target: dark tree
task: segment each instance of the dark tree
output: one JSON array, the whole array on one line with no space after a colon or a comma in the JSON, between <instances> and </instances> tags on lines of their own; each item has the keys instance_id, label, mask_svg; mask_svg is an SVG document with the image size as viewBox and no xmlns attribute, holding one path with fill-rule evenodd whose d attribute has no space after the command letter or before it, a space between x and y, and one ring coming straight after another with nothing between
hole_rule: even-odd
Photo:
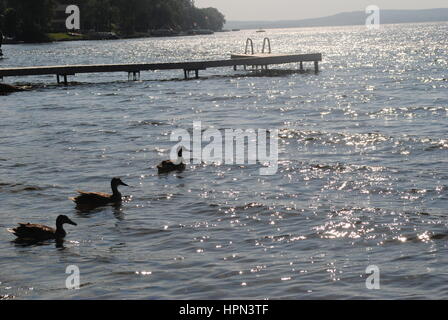
<instances>
[{"instance_id":1,"label":"dark tree","mask_svg":"<svg viewBox=\"0 0 448 320\"><path fill-rule=\"evenodd\" d=\"M197 9L192 0L77 0L76 4L80 7L81 17L81 29L85 31L115 31L124 35L132 35L137 32L146 32L156 29L172 29L178 31L184 31L195 28L208 29L216 31L221 30L225 22L224 16L215 8ZM44 41L48 32L57 32L62 30L55 30L53 20L63 18L65 13L55 9L59 6L65 6L73 3L73 1L65 0L0 0L0 27L7 36L14 37L20 40L31 41Z\"/></svg>"}]
</instances>

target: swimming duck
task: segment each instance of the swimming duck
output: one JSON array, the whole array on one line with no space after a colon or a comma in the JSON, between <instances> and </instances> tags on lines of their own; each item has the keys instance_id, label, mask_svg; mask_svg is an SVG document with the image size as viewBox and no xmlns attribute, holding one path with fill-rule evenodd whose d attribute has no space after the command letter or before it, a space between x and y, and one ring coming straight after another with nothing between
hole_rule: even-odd
<instances>
[{"instance_id":1,"label":"swimming duck","mask_svg":"<svg viewBox=\"0 0 448 320\"><path fill-rule=\"evenodd\" d=\"M177 164L173 162L170 160L166 160L162 162L157 166L158 172L159 174L164 173L172 172L173 171L181 171L185 170L186 166L183 162L183 158L182 154L183 152L183 148L180 148L179 152L178 150L178 155Z\"/></svg>"},{"instance_id":2,"label":"swimming duck","mask_svg":"<svg viewBox=\"0 0 448 320\"><path fill-rule=\"evenodd\" d=\"M56 222L56 229L44 225L38 224L29 224L19 223L19 227L7 230L15 235L22 240L41 241L53 239L59 240L63 239L67 235L62 225L66 224L77 225L77 224L64 215L58 215Z\"/></svg>"},{"instance_id":3,"label":"swimming duck","mask_svg":"<svg viewBox=\"0 0 448 320\"><path fill-rule=\"evenodd\" d=\"M88 192L78 191L79 195L76 197L69 199L75 202L78 206L82 206L93 207L104 206L110 204L120 204L122 200L122 196L118 189L119 185L125 186L129 186L123 182L120 178L113 178L111 181L112 194Z\"/></svg>"}]
</instances>

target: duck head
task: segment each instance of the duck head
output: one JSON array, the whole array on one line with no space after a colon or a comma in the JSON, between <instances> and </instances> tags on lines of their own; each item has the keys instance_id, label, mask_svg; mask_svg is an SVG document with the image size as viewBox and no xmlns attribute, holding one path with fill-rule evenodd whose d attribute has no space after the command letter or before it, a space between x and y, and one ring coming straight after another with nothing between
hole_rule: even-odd
<instances>
[{"instance_id":1,"label":"duck head","mask_svg":"<svg viewBox=\"0 0 448 320\"><path fill-rule=\"evenodd\" d=\"M120 178L113 178L111 182L112 189L113 188L115 188L119 186L120 185L125 186L129 186L123 182Z\"/></svg>"},{"instance_id":2,"label":"duck head","mask_svg":"<svg viewBox=\"0 0 448 320\"><path fill-rule=\"evenodd\" d=\"M62 226L64 224L70 224L76 226L78 225L70 219L65 215L60 215L57 217L56 224L58 226Z\"/></svg>"}]
</instances>

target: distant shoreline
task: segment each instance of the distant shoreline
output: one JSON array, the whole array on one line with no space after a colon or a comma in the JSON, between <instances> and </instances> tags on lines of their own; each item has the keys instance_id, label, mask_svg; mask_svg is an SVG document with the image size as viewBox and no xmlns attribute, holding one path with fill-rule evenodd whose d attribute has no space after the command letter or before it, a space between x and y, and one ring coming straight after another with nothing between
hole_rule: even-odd
<instances>
[{"instance_id":1,"label":"distant shoreline","mask_svg":"<svg viewBox=\"0 0 448 320\"><path fill-rule=\"evenodd\" d=\"M111 38L92 37L86 34L82 34L78 36L70 36L69 33L59 33L55 34L49 34L49 41L23 41L11 39L3 39L3 45L28 44L36 44L60 42L83 41L113 40L139 39L150 38L168 38L192 36L197 36L197 34L188 34L184 33L176 35L164 36L151 35L151 33L139 33L134 35L110 37ZM234 28L231 30L226 29L224 30L213 32L216 33L234 32L241 31L246 31L264 29L297 29L333 27L340 27L361 26L364 24L341 24L339 25L306 26L288 26L266 27L263 26L250 28ZM408 24L415 23L419 24L430 23L448 23L448 18L445 20L421 21L405 22L386 22L380 23L383 25Z\"/></svg>"},{"instance_id":2,"label":"distant shoreline","mask_svg":"<svg viewBox=\"0 0 448 320\"><path fill-rule=\"evenodd\" d=\"M238 28L243 30L260 29L258 28L269 29L296 28L323 27L354 26L361 25L365 25L368 14L364 11L356 11L352 12L344 12L329 16L317 18L297 20L274 20L270 21L266 20L254 21L228 21L224 27L228 29ZM380 24L386 24L415 23L438 22L448 22L448 8L437 8L435 9L409 10L380 10Z\"/></svg>"},{"instance_id":3,"label":"distant shoreline","mask_svg":"<svg viewBox=\"0 0 448 320\"><path fill-rule=\"evenodd\" d=\"M127 39L150 38L168 38L185 36L189 36L189 37L201 35L202 34L189 34L185 32L177 34L160 36L161 35L154 35L150 33L138 33L131 35L124 36L120 35L110 32L105 32L90 34L77 34L69 32L65 33L50 33L46 34L49 40L43 41L23 41L12 39L3 39L3 45L25 44L32 44L60 42L79 41L87 41L110 40L122 40ZM209 34L225 32L229 32L229 30L224 30L220 31L212 32Z\"/></svg>"}]
</instances>

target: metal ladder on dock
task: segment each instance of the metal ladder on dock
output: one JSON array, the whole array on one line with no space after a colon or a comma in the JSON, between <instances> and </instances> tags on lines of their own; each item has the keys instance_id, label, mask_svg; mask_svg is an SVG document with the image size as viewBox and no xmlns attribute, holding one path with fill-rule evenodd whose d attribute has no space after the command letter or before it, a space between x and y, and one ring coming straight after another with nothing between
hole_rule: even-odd
<instances>
[{"instance_id":1,"label":"metal ladder on dock","mask_svg":"<svg viewBox=\"0 0 448 320\"><path fill-rule=\"evenodd\" d=\"M254 55L254 47L253 40L251 38L247 38L246 42L245 53L246 54L248 54L249 44L251 47L251 55Z\"/></svg>"},{"instance_id":2,"label":"metal ladder on dock","mask_svg":"<svg viewBox=\"0 0 448 320\"><path fill-rule=\"evenodd\" d=\"M271 48L271 44L270 39L266 37L266 39L265 37L263 41L262 54L266 53L265 52L266 43L267 45L268 43L269 52L267 53L271 54L272 53Z\"/></svg>"},{"instance_id":3,"label":"metal ladder on dock","mask_svg":"<svg viewBox=\"0 0 448 320\"><path fill-rule=\"evenodd\" d=\"M252 39L251 38L247 38L246 42L245 51L244 55L255 55L254 44ZM265 37L263 40L263 42L261 54L271 54L272 52L271 47L271 43L269 38ZM258 66L253 65L251 69L258 69ZM247 66L245 64L244 66L244 70L247 70ZM264 67L267 71L268 67L269 66L265 65ZM238 67L234 66L234 70L236 71ZM265 52L266 49L268 49L268 53ZM263 69L263 66L261 66L261 69ZM250 52L249 54L249 50L250 48Z\"/></svg>"}]
</instances>

